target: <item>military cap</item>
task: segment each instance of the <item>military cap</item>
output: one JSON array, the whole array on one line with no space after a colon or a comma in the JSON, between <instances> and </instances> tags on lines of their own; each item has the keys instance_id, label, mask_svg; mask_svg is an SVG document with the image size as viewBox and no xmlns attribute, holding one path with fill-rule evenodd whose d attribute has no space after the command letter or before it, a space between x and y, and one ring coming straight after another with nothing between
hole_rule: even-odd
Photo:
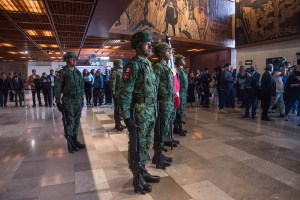
<instances>
[{"instance_id":1,"label":"military cap","mask_svg":"<svg viewBox=\"0 0 300 200\"><path fill-rule=\"evenodd\" d=\"M170 48L169 44L168 44L164 42L161 42L157 44L154 46L154 52L156 56L158 56L162 54L168 49L170 49Z\"/></svg>"},{"instance_id":2,"label":"military cap","mask_svg":"<svg viewBox=\"0 0 300 200\"><path fill-rule=\"evenodd\" d=\"M178 54L175 58L175 64L179 64L181 60L185 58L183 55Z\"/></svg>"},{"instance_id":3,"label":"military cap","mask_svg":"<svg viewBox=\"0 0 300 200\"><path fill-rule=\"evenodd\" d=\"M115 59L113 63L115 67L117 65L123 64L123 61L120 59L116 59L116 61Z\"/></svg>"},{"instance_id":4,"label":"military cap","mask_svg":"<svg viewBox=\"0 0 300 200\"><path fill-rule=\"evenodd\" d=\"M153 42L153 38L152 37L149 33L142 31L141 32L137 32L132 36L131 41L131 46L133 49L137 49L142 43L147 42Z\"/></svg>"},{"instance_id":5,"label":"military cap","mask_svg":"<svg viewBox=\"0 0 300 200\"><path fill-rule=\"evenodd\" d=\"M73 58L77 59L77 56L72 52L66 52L63 56L63 60L66 62L68 59Z\"/></svg>"}]
</instances>

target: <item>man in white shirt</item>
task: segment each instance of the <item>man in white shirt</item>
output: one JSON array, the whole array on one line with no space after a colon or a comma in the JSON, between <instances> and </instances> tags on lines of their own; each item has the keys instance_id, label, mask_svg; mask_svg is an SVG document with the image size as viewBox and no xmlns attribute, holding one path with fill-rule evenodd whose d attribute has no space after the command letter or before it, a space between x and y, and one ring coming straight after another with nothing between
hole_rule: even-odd
<instances>
[{"instance_id":1,"label":"man in white shirt","mask_svg":"<svg viewBox=\"0 0 300 200\"><path fill-rule=\"evenodd\" d=\"M285 68L283 66L280 70L280 67L276 67L274 70L273 76L276 83L276 94L274 98L274 99L272 106L273 109L273 106L277 105L279 109L280 113L279 117L284 117L285 110L285 106L283 97L284 91L284 86L283 77L285 76L286 72Z\"/></svg>"}]
</instances>

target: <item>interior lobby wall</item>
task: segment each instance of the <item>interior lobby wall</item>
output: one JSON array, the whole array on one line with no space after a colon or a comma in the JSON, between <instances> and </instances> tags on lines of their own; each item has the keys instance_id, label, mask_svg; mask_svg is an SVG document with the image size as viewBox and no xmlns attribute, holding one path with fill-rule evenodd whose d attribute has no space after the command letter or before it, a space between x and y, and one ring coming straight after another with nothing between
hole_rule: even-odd
<instances>
[{"instance_id":1,"label":"interior lobby wall","mask_svg":"<svg viewBox=\"0 0 300 200\"><path fill-rule=\"evenodd\" d=\"M27 62L0 62L0 72L5 72L7 74L10 72L14 72L21 73L25 78L27 75Z\"/></svg>"},{"instance_id":2,"label":"interior lobby wall","mask_svg":"<svg viewBox=\"0 0 300 200\"><path fill-rule=\"evenodd\" d=\"M245 60L252 60L253 65L257 65L259 71L263 73L266 63L266 59L268 58L279 57L286 57L287 61L291 62L291 65L296 64L297 58L296 53L300 51L300 39L296 39L298 40L293 40L275 43L269 44L261 45L250 47L245 48L237 49L237 53L236 66L238 66L241 61L243 65L245 64Z\"/></svg>"},{"instance_id":3,"label":"interior lobby wall","mask_svg":"<svg viewBox=\"0 0 300 200\"><path fill-rule=\"evenodd\" d=\"M193 71L195 73L197 69L205 68L209 68L209 72L213 72L213 68L217 67L218 66L223 66L224 64L229 62L230 64L230 50L222 50L220 51L211 53L203 54L195 56L191 56L190 60L190 64L191 68Z\"/></svg>"}]
</instances>

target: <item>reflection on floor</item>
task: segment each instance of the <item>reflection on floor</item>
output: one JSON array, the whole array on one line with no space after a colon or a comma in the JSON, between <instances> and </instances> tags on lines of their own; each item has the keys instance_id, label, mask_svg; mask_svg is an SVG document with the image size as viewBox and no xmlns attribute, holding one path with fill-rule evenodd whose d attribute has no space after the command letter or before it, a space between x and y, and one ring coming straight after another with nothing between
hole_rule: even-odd
<instances>
[{"instance_id":1,"label":"reflection on floor","mask_svg":"<svg viewBox=\"0 0 300 200\"><path fill-rule=\"evenodd\" d=\"M127 164L127 152L128 140L127 131L119 132L114 131L113 110L109 106L98 108L84 108L81 120L80 140L86 143L87 149L71 154L66 151L66 147L60 113L55 109L43 107L31 108L8 108L0 110L0 199L6 200L13 199L79 200L108 199L124 199L187 200L191 199L212 200L257 200L278 199L287 200L300 199L300 135L299 118L293 115L287 123L279 119L271 122L263 122L259 120L241 119L241 113L218 114L212 109L187 108L186 127L190 133L185 137L174 136L181 140L181 145L173 150L169 150L166 155L174 157L174 164L165 171L155 169L149 162L148 169L151 173L162 176L161 183L153 185L153 192L146 195L133 194L132 177Z\"/></svg>"}]
</instances>

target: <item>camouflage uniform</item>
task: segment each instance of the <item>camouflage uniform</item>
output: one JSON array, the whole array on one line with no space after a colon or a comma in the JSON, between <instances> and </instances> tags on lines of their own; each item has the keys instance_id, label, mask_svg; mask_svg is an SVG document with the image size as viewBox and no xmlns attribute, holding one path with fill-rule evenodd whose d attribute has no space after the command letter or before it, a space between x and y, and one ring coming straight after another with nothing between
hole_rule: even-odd
<instances>
[{"instance_id":1,"label":"camouflage uniform","mask_svg":"<svg viewBox=\"0 0 300 200\"><path fill-rule=\"evenodd\" d=\"M58 72L57 83L56 81L54 93L56 101L57 107L62 110L66 121L65 130L65 136L69 143L68 138L72 138L76 146L81 146L76 144L78 142L77 139L78 132L80 121L82 107L84 91L83 77L80 71L74 67L73 69L69 68L67 64ZM67 56L74 56L74 54L67 52ZM61 93L64 95L61 97ZM59 107L62 105L62 108Z\"/></svg>"},{"instance_id":2,"label":"camouflage uniform","mask_svg":"<svg viewBox=\"0 0 300 200\"><path fill-rule=\"evenodd\" d=\"M179 108L177 109L176 116L174 124L174 133L178 133L181 135L185 135L184 131L182 129L182 121L184 113L185 106L187 101L187 97L188 79L188 75L180 65L180 61L185 57L181 55L177 55L175 61L175 62L177 66L177 70L178 80L180 84L180 89L179 93L180 101L181 102Z\"/></svg>"},{"instance_id":3,"label":"camouflage uniform","mask_svg":"<svg viewBox=\"0 0 300 200\"><path fill-rule=\"evenodd\" d=\"M122 69L123 68L119 67L124 62L120 59L116 59L114 62L114 67L112 71L110 86L111 93L113 97L114 103L114 115L115 125L115 129L122 131L124 127L121 123L120 115L120 111L118 103L118 98L121 86L123 81L122 78Z\"/></svg>"},{"instance_id":4,"label":"camouflage uniform","mask_svg":"<svg viewBox=\"0 0 300 200\"><path fill-rule=\"evenodd\" d=\"M145 156L146 157L152 141L152 131L154 127L156 115L156 106L155 102L157 93L155 84L156 78L149 60L146 60L138 56L133 57L124 68L123 73L123 85L119 95L120 103L120 108L124 119L132 117L131 111L135 111L133 114L135 118L135 122L138 126L139 142L139 151L141 155L142 153L141 160L143 164L146 162Z\"/></svg>"},{"instance_id":5,"label":"camouflage uniform","mask_svg":"<svg viewBox=\"0 0 300 200\"><path fill-rule=\"evenodd\" d=\"M123 70L123 82L119 96L120 105L120 109L124 119L126 126L129 131L129 144L128 155L129 167L133 174L133 184L135 192L145 194L145 192L152 192L152 187L147 183L157 183L161 180L159 176L153 176L146 171L145 165L152 139L152 131L154 127L156 116L156 98L157 94L156 81L156 77L150 62L147 58L151 53L151 43L153 40L150 34L145 32L136 32L131 39L131 47L136 50L136 56L129 60L129 61Z\"/></svg>"},{"instance_id":6,"label":"camouflage uniform","mask_svg":"<svg viewBox=\"0 0 300 200\"><path fill-rule=\"evenodd\" d=\"M166 51L171 50L169 45L166 43L158 43L154 48L155 55L159 57L159 61L153 64L153 68L158 80L157 88L158 92L157 95L159 112L159 116L156 122L155 128L154 139L154 156L152 160L152 163L156 164L156 168L163 169L166 167L170 166L173 159L169 157L165 157L162 153L163 142L171 142L169 134L171 114L174 108L173 98L174 98L173 73L169 67L167 63Z\"/></svg>"}]
</instances>

